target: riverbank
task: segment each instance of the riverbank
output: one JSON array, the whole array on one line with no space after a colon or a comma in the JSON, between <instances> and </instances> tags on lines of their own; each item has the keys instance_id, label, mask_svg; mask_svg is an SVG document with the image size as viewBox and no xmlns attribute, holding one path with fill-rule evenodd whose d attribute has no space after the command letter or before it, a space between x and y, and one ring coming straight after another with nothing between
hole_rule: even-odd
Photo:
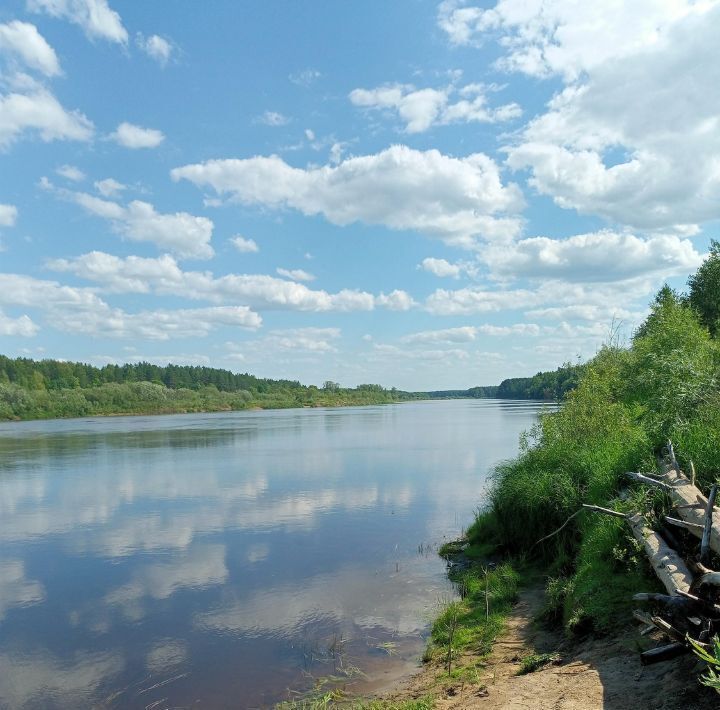
<instances>
[{"instance_id":1,"label":"riverbank","mask_svg":"<svg viewBox=\"0 0 720 710\"><path fill-rule=\"evenodd\" d=\"M713 286L705 300L693 301L708 265L720 270L720 247L691 281L691 294L686 298L665 287L658 293L647 319L636 332L629 347L607 344L585 367L576 386L558 412L541 415L540 424L522 438L519 456L496 467L488 491L488 502L468 532L469 549L476 548L479 559L521 560L544 573L540 587L542 627L563 641L552 651L534 635L538 617L522 592L491 654L482 644L461 653L456 665L470 669L457 677L435 659L410 686L409 694L432 691L437 707L639 708L647 707L671 709L717 707L720 678L712 672L720 666L719 628L710 621L705 636L708 666L688 651L687 656L644 669L638 652L687 638L665 622L665 633L640 634L632 611L659 614L646 594L665 591L623 517L636 516L648 534L693 563L698 553L698 539L686 528L667 529L667 520L682 516L671 496L664 495L652 478L659 473L658 460L663 450L677 470L685 470L705 497L720 475L720 321L717 289ZM510 672L514 663L521 670L524 664L548 663L527 680ZM486 610L477 598L474 612L478 628L487 627ZM503 659L503 645L509 638L520 650ZM709 554L704 566L720 570L720 555ZM587 511L586 504L614 512L613 517ZM648 476L627 477L633 471L647 472ZM446 638L448 658L454 644ZM448 625L442 614L437 623ZM678 617L675 624L691 623Z\"/></svg>"},{"instance_id":2,"label":"riverbank","mask_svg":"<svg viewBox=\"0 0 720 710\"><path fill-rule=\"evenodd\" d=\"M494 710L598 710L635 710L640 707L658 710L710 710L717 707L717 695L709 689L687 681L698 670L696 659L686 656L670 664L642 667L638 661L636 649L637 634L632 630L616 636L569 641L561 632L537 621L545 605L544 585L536 583L521 590L503 631L494 643L492 652L481 660L476 654L465 654L457 660L462 666L475 668L474 673L453 679L448 677L445 668L436 664L427 666L384 698L387 708L402 707L403 703L422 701L435 710L466 710L490 708Z\"/></svg>"}]
</instances>

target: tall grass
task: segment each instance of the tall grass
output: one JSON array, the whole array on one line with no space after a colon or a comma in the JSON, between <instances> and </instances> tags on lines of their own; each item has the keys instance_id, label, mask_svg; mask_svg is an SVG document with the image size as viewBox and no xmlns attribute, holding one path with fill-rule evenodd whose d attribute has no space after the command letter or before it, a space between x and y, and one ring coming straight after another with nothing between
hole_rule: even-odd
<instances>
[{"instance_id":1,"label":"tall grass","mask_svg":"<svg viewBox=\"0 0 720 710\"><path fill-rule=\"evenodd\" d=\"M548 587L549 615L561 618L569 628L608 631L629 612L629 599L634 591L653 588L655 582L647 564L622 521L586 513L578 514L562 531L538 545L538 541L562 526L586 502L628 512L662 507L661 501L642 499L650 493L629 487L623 473L632 470L655 470L657 453L669 437L674 441L682 463L695 462L700 485L714 481L720 470L720 349L692 310L669 289L663 289L629 348L605 347L587 364L577 388L568 394L560 411L542 415L539 424L522 439L519 457L498 466L492 476L487 509L481 512L467 534L472 546L494 547L509 556L526 555L542 564L552 579Z\"/></svg>"}]
</instances>

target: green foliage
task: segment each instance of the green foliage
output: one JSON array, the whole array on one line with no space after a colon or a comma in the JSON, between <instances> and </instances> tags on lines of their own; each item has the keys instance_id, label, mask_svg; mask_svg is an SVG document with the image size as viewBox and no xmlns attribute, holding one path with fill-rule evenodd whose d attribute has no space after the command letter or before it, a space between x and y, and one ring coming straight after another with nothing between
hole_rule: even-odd
<instances>
[{"instance_id":1,"label":"green foliage","mask_svg":"<svg viewBox=\"0 0 720 710\"><path fill-rule=\"evenodd\" d=\"M698 321L693 311L689 309L673 293L663 293L661 298L656 299L651 312L640 333L635 338L623 375L626 386L625 399L638 404L643 410L643 422L655 447L659 445L672 431L685 425L693 418L698 407L705 403L711 393L717 390L718 347Z\"/></svg>"},{"instance_id":2,"label":"green foliage","mask_svg":"<svg viewBox=\"0 0 720 710\"><path fill-rule=\"evenodd\" d=\"M720 329L720 242L712 240L708 257L695 274L690 277L688 281L689 288L688 303L697 313L703 325L715 336Z\"/></svg>"},{"instance_id":3,"label":"green foliage","mask_svg":"<svg viewBox=\"0 0 720 710\"><path fill-rule=\"evenodd\" d=\"M584 365L573 365L568 362L553 372L540 372L532 377L524 378L512 378L504 380L498 387L495 395L499 398L515 399L560 400L570 391L576 387L584 369Z\"/></svg>"},{"instance_id":4,"label":"green foliage","mask_svg":"<svg viewBox=\"0 0 720 710\"><path fill-rule=\"evenodd\" d=\"M361 385L354 389L344 389L335 383L321 390L314 386L306 387L295 381L260 379L247 374L238 375L228 371L202 367L158 366L145 363L97 368L88 365L47 360L39 362L23 358L13 360L0 355L0 420L54 418L117 414L150 414L240 410L250 408L287 408L379 404L420 398L422 395L386 389L379 385Z\"/></svg>"},{"instance_id":5,"label":"green foliage","mask_svg":"<svg viewBox=\"0 0 720 710\"><path fill-rule=\"evenodd\" d=\"M693 647L694 653L710 667L701 678L701 683L716 690L720 694L720 637L714 636L712 643L712 648L708 651L692 639L689 639Z\"/></svg>"},{"instance_id":6,"label":"green foliage","mask_svg":"<svg viewBox=\"0 0 720 710\"><path fill-rule=\"evenodd\" d=\"M628 529L617 519L579 511L582 503L591 503L626 512L649 509L660 515L664 502L656 496L636 489L628 496L624 471L654 469L656 452L670 437L686 468L694 460L700 485L708 485L720 476L720 344L710 336L692 308L670 288L663 287L651 307L650 315L635 335L630 348L605 347L578 372L579 379L559 412L543 414L538 425L522 438L520 456L497 466L491 481L488 508L478 516L466 535L470 544L485 550L494 548L510 555L526 555L541 560L553 577L548 584L546 618L562 620L568 629L609 631L628 617L632 593L653 588L657 583ZM720 247L715 246L716 257L720 264Z\"/></svg>"},{"instance_id":7,"label":"green foliage","mask_svg":"<svg viewBox=\"0 0 720 710\"><path fill-rule=\"evenodd\" d=\"M476 564L455 579L462 593L462 599L448 604L433 623L430 642L425 656L426 660L435 659L447 664L447 658L454 660L462 651L472 651L480 656L488 654L495 640L504 630L506 619L517 596L520 577L510 564L504 563L492 570Z\"/></svg>"},{"instance_id":8,"label":"green foliage","mask_svg":"<svg viewBox=\"0 0 720 710\"><path fill-rule=\"evenodd\" d=\"M559 653L545 653L541 654L532 654L521 659L521 668L518 670L517 675L523 675L537 671L546 666L559 660L560 658Z\"/></svg>"}]
</instances>

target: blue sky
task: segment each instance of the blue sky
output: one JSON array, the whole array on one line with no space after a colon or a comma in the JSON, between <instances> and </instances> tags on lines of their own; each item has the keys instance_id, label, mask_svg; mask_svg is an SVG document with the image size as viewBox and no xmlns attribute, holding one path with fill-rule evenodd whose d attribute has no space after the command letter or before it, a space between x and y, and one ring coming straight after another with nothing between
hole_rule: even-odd
<instances>
[{"instance_id":1,"label":"blue sky","mask_svg":"<svg viewBox=\"0 0 720 710\"><path fill-rule=\"evenodd\" d=\"M504 1L479 4L450 1L203 3L121 2L114 0L10 0L0 10L0 352L13 356L50 357L101 363L145 360L208 365L319 384L330 378L348 386L370 381L413 390L486 385L591 356L615 326L629 336L664 280L680 288L701 262L720 215L719 3L678 0L580 4L566 0Z\"/></svg>"}]
</instances>

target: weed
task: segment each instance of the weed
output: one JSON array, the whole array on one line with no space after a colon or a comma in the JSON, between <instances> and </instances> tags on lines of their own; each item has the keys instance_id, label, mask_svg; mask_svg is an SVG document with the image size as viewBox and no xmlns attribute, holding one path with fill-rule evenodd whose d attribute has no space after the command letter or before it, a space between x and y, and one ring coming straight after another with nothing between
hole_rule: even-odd
<instances>
[{"instance_id":1,"label":"weed","mask_svg":"<svg viewBox=\"0 0 720 710\"><path fill-rule=\"evenodd\" d=\"M560 657L558 653L545 653L543 654L534 654L527 656L521 660L521 668L518 670L517 675L522 675L534 672L552 663L559 661Z\"/></svg>"}]
</instances>

